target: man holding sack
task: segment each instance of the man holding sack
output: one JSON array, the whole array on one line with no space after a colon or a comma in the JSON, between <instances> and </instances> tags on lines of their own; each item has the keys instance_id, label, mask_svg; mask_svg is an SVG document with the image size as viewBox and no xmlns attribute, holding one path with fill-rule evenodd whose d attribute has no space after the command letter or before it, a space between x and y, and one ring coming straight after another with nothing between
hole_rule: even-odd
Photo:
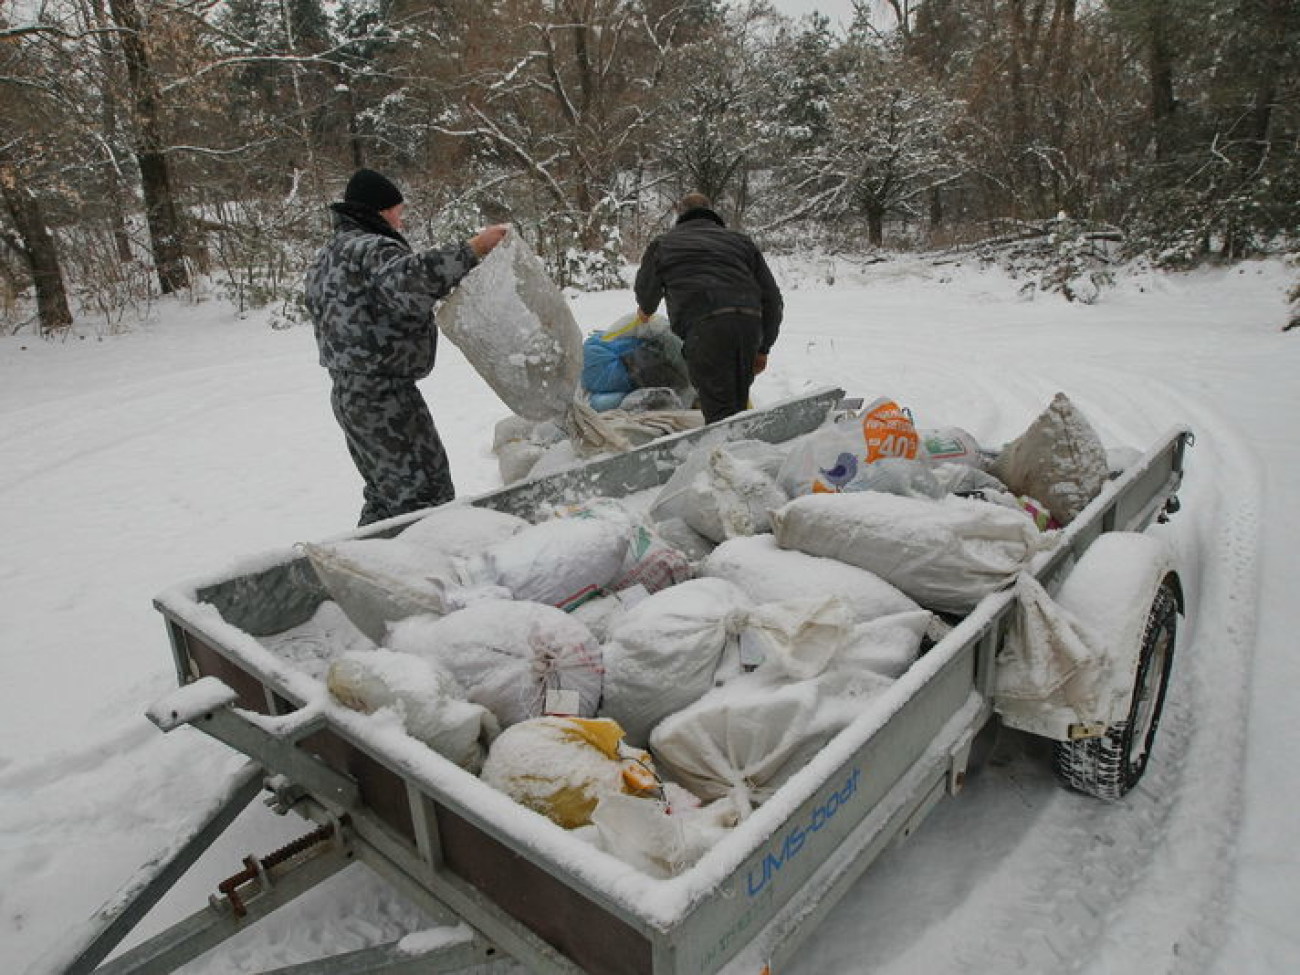
<instances>
[{"instance_id":1,"label":"man holding sack","mask_svg":"<svg viewBox=\"0 0 1300 975\"><path fill-rule=\"evenodd\" d=\"M329 370L333 385L331 403L351 456L364 482L364 503L358 523L362 525L453 500L455 493L446 453L416 381L429 375L434 365L437 339L433 308L505 236L507 225L488 226L467 241L416 252L402 235L405 202L401 191L387 178L374 170L360 169L349 179L342 202L332 204L334 235L316 257L306 276L306 302L312 318L322 366Z\"/></svg>"}]
</instances>

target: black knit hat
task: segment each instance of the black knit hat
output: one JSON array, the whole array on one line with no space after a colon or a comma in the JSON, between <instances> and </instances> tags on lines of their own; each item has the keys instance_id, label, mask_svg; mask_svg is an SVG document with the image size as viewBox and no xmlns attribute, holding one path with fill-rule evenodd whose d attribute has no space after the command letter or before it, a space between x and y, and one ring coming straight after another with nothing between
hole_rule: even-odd
<instances>
[{"instance_id":1,"label":"black knit hat","mask_svg":"<svg viewBox=\"0 0 1300 975\"><path fill-rule=\"evenodd\" d=\"M404 198L397 186L386 177L375 171L363 168L357 171L350 179L345 190L344 201L360 204L381 212L403 202Z\"/></svg>"}]
</instances>

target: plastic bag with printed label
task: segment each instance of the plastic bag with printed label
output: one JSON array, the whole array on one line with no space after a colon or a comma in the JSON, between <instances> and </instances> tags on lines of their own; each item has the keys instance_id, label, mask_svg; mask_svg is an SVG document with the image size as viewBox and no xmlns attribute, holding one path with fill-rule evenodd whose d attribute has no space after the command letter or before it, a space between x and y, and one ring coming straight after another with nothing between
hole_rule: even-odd
<instances>
[{"instance_id":1,"label":"plastic bag with printed label","mask_svg":"<svg viewBox=\"0 0 1300 975\"><path fill-rule=\"evenodd\" d=\"M860 476L866 466L884 458L913 459L918 455L919 437L909 415L891 399L881 397L864 409L861 414L827 424L795 441L777 475L778 482L791 498L811 493L839 493Z\"/></svg>"}]
</instances>

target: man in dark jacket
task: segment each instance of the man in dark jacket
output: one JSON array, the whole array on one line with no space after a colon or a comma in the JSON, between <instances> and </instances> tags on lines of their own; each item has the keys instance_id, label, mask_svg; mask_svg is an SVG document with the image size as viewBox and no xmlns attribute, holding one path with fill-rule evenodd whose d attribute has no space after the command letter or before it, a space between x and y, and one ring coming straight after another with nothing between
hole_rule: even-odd
<instances>
[{"instance_id":1,"label":"man in dark jacket","mask_svg":"<svg viewBox=\"0 0 1300 975\"><path fill-rule=\"evenodd\" d=\"M759 249L747 235L727 228L707 197L694 192L681 199L676 226L650 243L643 257L634 287L641 318L647 319L665 296L671 328L683 341L683 352L706 422L714 422L746 409L753 377L766 368L768 354L779 333L784 308L781 293Z\"/></svg>"},{"instance_id":2,"label":"man in dark jacket","mask_svg":"<svg viewBox=\"0 0 1300 975\"><path fill-rule=\"evenodd\" d=\"M437 336L432 308L505 236L505 225L486 227L468 241L415 253L402 235L404 203L400 190L385 176L364 168L350 178L342 202L333 204L334 236L319 253L305 276L306 300L313 322L322 365L329 371L333 384L331 402L352 458L365 483L361 525L452 500L455 494L446 453L416 381L427 376L434 366Z\"/></svg>"}]
</instances>

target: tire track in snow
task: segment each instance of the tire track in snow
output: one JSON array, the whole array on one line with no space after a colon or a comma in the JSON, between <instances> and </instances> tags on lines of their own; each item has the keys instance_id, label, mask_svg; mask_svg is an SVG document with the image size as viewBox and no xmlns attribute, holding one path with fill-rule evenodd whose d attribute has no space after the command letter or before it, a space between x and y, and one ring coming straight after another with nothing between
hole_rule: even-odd
<instances>
[{"instance_id":1,"label":"tire track in snow","mask_svg":"<svg viewBox=\"0 0 1300 975\"><path fill-rule=\"evenodd\" d=\"M185 371L186 396L178 397L176 376L141 380L114 387L108 397L97 391L58 400L59 415L51 416L51 403L5 413L6 424L12 432L0 438L0 469L6 473L0 480L0 495L22 488L34 479L54 473L98 455L114 456L126 444L152 439L165 442L173 429L196 426L205 414L231 406L229 392L248 384L253 370L263 375L302 375L301 371L286 369L284 358L198 366ZM140 414L142 401L157 404L151 412L156 421L145 427L123 426L122 418L132 419ZM86 449L87 426L96 430L97 447ZM64 441L71 445L68 452L51 451L50 444Z\"/></svg>"}]
</instances>

